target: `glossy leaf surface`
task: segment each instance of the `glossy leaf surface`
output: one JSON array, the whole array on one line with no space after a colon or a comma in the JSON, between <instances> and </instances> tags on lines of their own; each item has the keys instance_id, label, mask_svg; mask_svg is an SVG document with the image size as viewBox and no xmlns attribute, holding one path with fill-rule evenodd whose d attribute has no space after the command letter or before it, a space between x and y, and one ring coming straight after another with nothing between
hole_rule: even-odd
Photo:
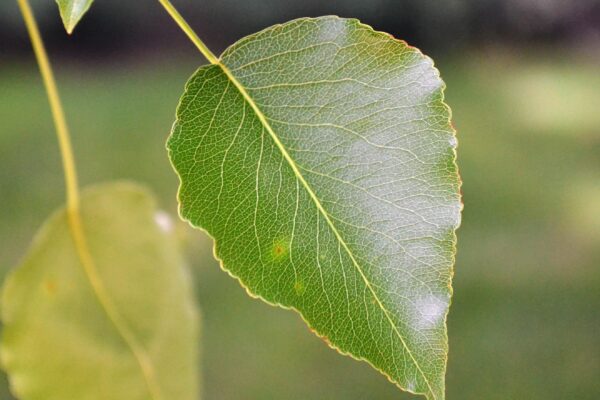
<instances>
[{"instance_id":1,"label":"glossy leaf surface","mask_svg":"<svg viewBox=\"0 0 600 400\"><path fill-rule=\"evenodd\" d=\"M22 264L7 278L2 295L2 314L3 328L1 352L2 363L9 375L13 392L21 400L139 400L198 399L198 318L182 259L169 227L169 218L157 210L153 199L143 188L127 183L114 183L96 186L84 192L82 200L82 217L90 254L94 261L95 271L91 276L84 269L74 245L65 210L60 210L51 216L39 231ZM100 294L92 288L91 279L105 288ZM107 312L105 304L110 304L118 317Z\"/></svg>"},{"instance_id":2,"label":"glossy leaf surface","mask_svg":"<svg viewBox=\"0 0 600 400\"><path fill-rule=\"evenodd\" d=\"M89 9L93 1L94 0L56 0L64 26L66 30L69 34L73 32L74 29L83 16Z\"/></svg>"},{"instance_id":3,"label":"glossy leaf surface","mask_svg":"<svg viewBox=\"0 0 600 400\"><path fill-rule=\"evenodd\" d=\"M450 110L443 102L443 84L431 60L404 43L351 19L326 17L291 21L244 38L225 51L219 64L201 67L188 81L168 145L169 155L181 181L179 196L181 217L215 237L215 253L224 267L252 293L271 303L298 310L310 327L333 347L356 358L366 360L403 389L439 400L443 399L447 349L446 319L451 297L451 281L455 250L455 232L460 220L459 180L455 160L456 139L450 124Z\"/></svg>"}]
</instances>

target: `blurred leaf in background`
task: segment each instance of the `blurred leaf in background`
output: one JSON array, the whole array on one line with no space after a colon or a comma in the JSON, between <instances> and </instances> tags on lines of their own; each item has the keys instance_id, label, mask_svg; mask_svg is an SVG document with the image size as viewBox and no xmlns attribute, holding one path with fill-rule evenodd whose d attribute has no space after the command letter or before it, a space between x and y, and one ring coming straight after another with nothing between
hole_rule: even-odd
<instances>
[{"instance_id":1,"label":"blurred leaf in background","mask_svg":"<svg viewBox=\"0 0 600 400\"><path fill-rule=\"evenodd\" d=\"M82 222L88 249L76 250L66 211L62 209L52 215L37 234L24 261L6 280L2 294L2 320L3 324L1 356L3 366L10 375L11 387L20 399L75 399L80 398L104 400L161 398L198 399L199 374L198 369L198 316L182 258L172 232L172 223L167 214L157 210L152 196L139 186L123 182L93 186L82 193ZM90 261L83 263L80 254L89 250Z\"/></svg>"}]
</instances>

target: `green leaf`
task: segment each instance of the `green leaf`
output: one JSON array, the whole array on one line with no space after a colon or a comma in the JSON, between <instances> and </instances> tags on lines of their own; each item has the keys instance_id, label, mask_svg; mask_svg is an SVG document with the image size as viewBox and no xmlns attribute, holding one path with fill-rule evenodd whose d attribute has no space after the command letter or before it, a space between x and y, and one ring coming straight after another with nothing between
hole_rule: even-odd
<instances>
[{"instance_id":1,"label":"green leaf","mask_svg":"<svg viewBox=\"0 0 600 400\"><path fill-rule=\"evenodd\" d=\"M459 178L455 161L456 140L450 122L450 111L443 101L443 84L431 60L412 47L353 19L325 17L299 20L272 27L239 41L224 52L219 64L201 67L188 81L167 146L171 160L181 180L179 195L181 217L204 230L215 238L215 254L225 268L253 294L273 304L297 310L316 333L341 352L368 362L405 390L439 400L444 399L444 379L448 349L445 321L451 298L451 281L455 250L455 232L460 220Z\"/></svg>"},{"instance_id":2,"label":"green leaf","mask_svg":"<svg viewBox=\"0 0 600 400\"><path fill-rule=\"evenodd\" d=\"M76 26L83 16L89 9L93 1L94 0L56 0L58 5L61 17L66 30L70 35Z\"/></svg>"},{"instance_id":3,"label":"green leaf","mask_svg":"<svg viewBox=\"0 0 600 400\"><path fill-rule=\"evenodd\" d=\"M154 200L146 190L129 183L112 183L96 186L84 192L82 199L82 221L95 270L90 272L83 267L73 241L66 212L62 209L53 214L38 233L24 261L7 279L2 294L2 321L4 325L1 349L2 362L9 375L13 392L22 400L64 400L68 399L97 400L164 400L175 399L196 400L198 391L197 349L198 337L198 317L181 256L168 226L168 217L156 209ZM91 281L105 289L99 293Z\"/></svg>"}]
</instances>

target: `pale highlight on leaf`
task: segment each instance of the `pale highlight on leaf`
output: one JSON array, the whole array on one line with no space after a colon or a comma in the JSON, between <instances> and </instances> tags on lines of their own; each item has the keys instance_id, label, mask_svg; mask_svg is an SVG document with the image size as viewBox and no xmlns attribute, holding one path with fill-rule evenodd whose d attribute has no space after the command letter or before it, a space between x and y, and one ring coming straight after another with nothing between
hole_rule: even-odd
<instances>
[{"instance_id":1,"label":"pale highlight on leaf","mask_svg":"<svg viewBox=\"0 0 600 400\"><path fill-rule=\"evenodd\" d=\"M82 266L73 242L66 212L62 209L53 214L39 231L22 264L7 278L2 295L2 315L3 329L0 355L2 363L9 375L12 391L21 400L56 400L75 399L98 400L197 400L199 375L197 362L199 337L198 317L184 263L169 227L168 217L156 209L153 197L139 186L127 183L112 183L96 186L82 193L82 220L91 255L95 263L97 276L110 298L100 300ZM109 300L120 317L118 327L103 307ZM144 372L140 366L140 357L146 363ZM122 334L124 330L132 335L126 339ZM135 343L138 354L134 354L131 343Z\"/></svg>"},{"instance_id":2,"label":"pale highlight on leaf","mask_svg":"<svg viewBox=\"0 0 600 400\"><path fill-rule=\"evenodd\" d=\"M180 215L193 225L204 229L215 238L215 253L223 266L253 294L271 303L297 310L316 333L339 351L370 363L403 389L437 400L444 399L444 380L448 347L445 321L451 298L451 281L460 211L459 179L455 159L456 138L450 123L450 111L443 101L443 84L431 60L407 44L349 18L326 17L296 20L269 28L239 41L224 52L218 64L200 68L188 82L177 112L177 119L167 145L172 163L180 178Z\"/></svg>"},{"instance_id":3,"label":"pale highlight on leaf","mask_svg":"<svg viewBox=\"0 0 600 400\"><path fill-rule=\"evenodd\" d=\"M56 0L58 5L61 17L66 30L70 35L76 26L83 16L89 9L93 1L94 0Z\"/></svg>"}]
</instances>

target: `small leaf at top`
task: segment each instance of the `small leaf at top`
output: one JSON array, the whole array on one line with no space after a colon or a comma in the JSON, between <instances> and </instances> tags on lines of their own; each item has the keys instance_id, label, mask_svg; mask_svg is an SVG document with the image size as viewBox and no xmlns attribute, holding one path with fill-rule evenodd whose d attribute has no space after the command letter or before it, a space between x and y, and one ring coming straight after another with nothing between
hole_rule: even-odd
<instances>
[{"instance_id":1,"label":"small leaf at top","mask_svg":"<svg viewBox=\"0 0 600 400\"><path fill-rule=\"evenodd\" d=\"M431 60L414 48L353 19L325 17L296 20L272 27L238 41L223 53L218 64L201 67L188 81L167 146L181 183L179 195L181 217L204 229L215 238L215 253L224 267L252 293L273 304L297 310L313 330L339 351L370 363L403 389L436 400L444 400L444 379L447 356L446 316L450 305L452 271L455 252L455 232L460 220L459 178L455 161L456 138L450 123L450 111L443 101L443 83Z\"/></svg>"},{"instance_id":2,"label":"small leaf at top","mask_svg":"<svg viewBox=\"0 0 600 400\"><path fill-rule=\"evenodd\" d=\"M146 190L128 183L112 183L93 187L82 193L82 220L94 271L86 269L75 247L66 212L62 209L53 214L41 228L21 265L7 277L2 294L2 317L3 329L0 355L3 366L8 373L13 393L21 400L62 400L75 399L98 400L198 400L198 317L180 253L170 230L168 217L157 210L153 199ZM98 284L103 287L103 291L97 291Z\"/></svg>"},{"instance_id":3,"label":"small leaf at top","mask_svg":"<svg viewBox=\"0 0 600 400\"><path fill-rule=\"evenodd\" d=\"M66 30L70 35L76 26L83 16L88 10L92 4L93 0L56 0L58 5L61 17Z\"/></svg>"}]
</instances>

